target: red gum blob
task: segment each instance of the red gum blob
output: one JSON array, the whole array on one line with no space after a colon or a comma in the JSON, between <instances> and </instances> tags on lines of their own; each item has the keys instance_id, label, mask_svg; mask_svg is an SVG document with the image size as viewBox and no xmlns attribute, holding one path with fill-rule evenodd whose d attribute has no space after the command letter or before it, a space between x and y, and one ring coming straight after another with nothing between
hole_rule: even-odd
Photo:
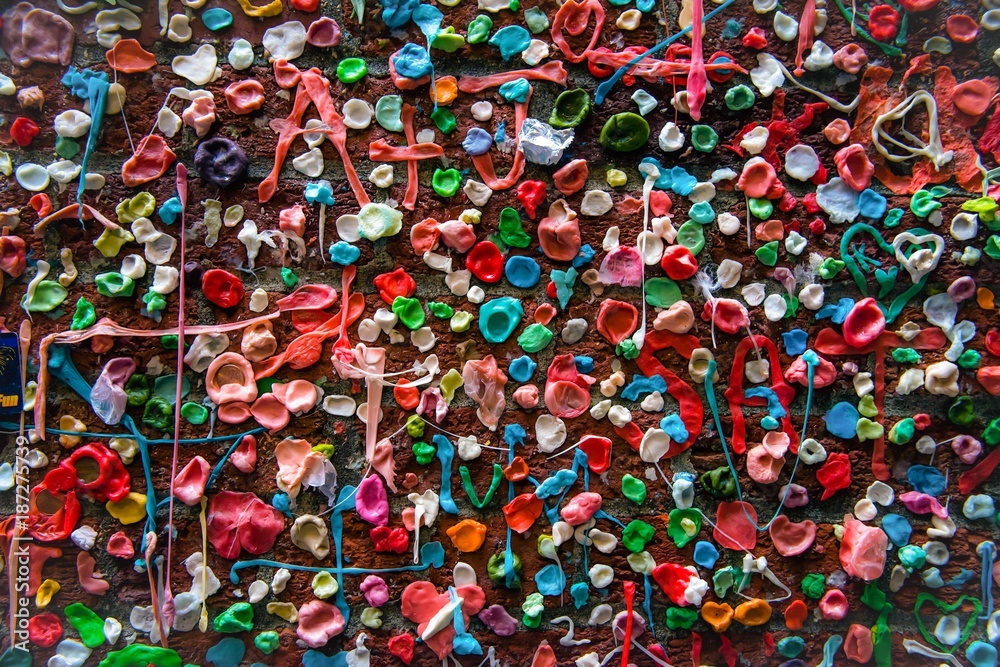
<instances>
[{"instance_id":1,"label":"red gum blob","mask_svg":"<svg viewBox=\"0 0 1000 667\"><path fill-rule=\"evenodd\" d=\"M63 629L59 617L55 614L47 612L32 617L29 619L27 628L29 641L38 646L45 648L53 646L60 640L63 634Z\"/></svg>"},{"instance_id":2,"label":"red gum blob","mask_svg":"<svg viewBox=\"0 0 1000 667\"><path fill-rule=\"evenodd\" d=\"M868 187L874 174L875 167L866 154L864 146L860 144L852 144L841 149L835 154L834 159L840 177L854 190L860 192Z\"/></svg>"},{"instance_id":3,"label":"red gum blob","mask_svg":"<svg viewBox=\"0 0 1000 667\"><path fill-rule=\"evenodd\" d=\"M898 12L888 5L883 4L873 7L869 14L868 25L870 33L877 41L888 42L895 38L898 32L900 20L900 16Z\"/></svg>"},{"instance_id":4,"label":"red gum blob","mask_svg":"<svg viewBox=\"0 0 1000 667\"><path fill-rule=\"evenodd\" d=\"M814 376L813 380L815 389L820 389L831 385L837 379L837 370L833 363L819 356L819 364L814 370ZM808 366L802 356L798 356L790 365L785 373L785 377L788 382L794 382L799 384L804 387L808 387Z\"/></svg>"},{"instance_id":5,"label":"red gum blob","mask_svg":"<svg viewBox=\"0 0 1000 667\"><path fill-rule=\"evenodd\" d=\"M742 43L744 47L759 50L766 48L767 44L766 36L763 30L759 27L754 26L750 29L742 39Z\"/></svg>"},{"instance_id":6,"label":"red gum blob","mask_svg":"<svg viewBox=\"0 0 1000 667\"><path fill-rule=\"evenodd\" d=\"M224 92L228 108L236 115L246 115L258 109L264 104L265 99L263 85L255 79L248 79L228 85Z\"/></svg>"},{"instance_id":7,"label":"red gum blob","mask_svg":"<svg viewBox=\"0 0 1000 667\"><path fill-rule=\"evenodd\" d=\"M749 198L765 198L774 188L778 181L774 167L763 159L746 163L737 182L737 189L744 192Z\"/></svg>"},{"instance_id":8,"label":"red gum blob","mask_svg":"<svg viewBox=\"0 0 1000 667\"><path fill-rule=\"evenodd\" d=\"M121 39L110 49L106 53L107 63L116 71L128 74L145 72L153 68L157 64L155 55L143 49L138 41L134 39Z\"/></svg>"},{"instance_id":9,"label":"red gum blob","mask_svg":"<svg viewBox=\"0 0 1000 667\"><path fill-rule=\"evenodd\" d=\"M829 455L826 461L816 472L816 480L825 488L820 500L826 500L832 496L838 491L849 487L851 483L851 463L849 458L845 453L837 452Z\"/></svg>"},{"instance_id":10,"label":"red gum blob","mask_svg":"<svg viewBox=\"0 0 1000 667\"><path fill-rule=\"evenodd\" d=\"M784 611L785 625L789 630L800 630L804 625L804 623L808 616L808 608L806 604L802 599L792 601Z\"/></svg>"},{"instance_id":11,"label":"red gum blob","mask_svg":"<svg viewBox=\"0 0 1000 667\"><path fill-rule=\"evenodd\" d=\"M587 454L588 458L587 463L590 470L596 474L601 474L607 470L610 466L611 460L612 441L608 438L595 435L585 435L577 444L580 450Z\"/></svg>"},{"instance_id":12,"label":"red gum blob","mask_svg":"<svg viewBox=\"0 0 1000 667\"><path fill-rule=\"evenodd\" d=\"M308 646L312 648L319 648L324 646L334 637L342 633L346 625L346 621L337 607L320 600L312 600L300 608L298 614L298 623L295 634Z\"/></svg>"},{"instance_id":13,"label":"red gum blob","mask_svg":"<svg viewBox=\"0 0 1000 667\"><path fill-rule=\"evenodd\" d=\"M838 68L848 73L857 75L868 62L868 58L864 48L854 42L846 45L834 53L834 65ZM936 3L938 0L932 0Z\"/></svg>"},{"instance_id":14,"label":"red gum blob","mask_svg":"<svg viewBox=\"0 0 1000 667\"><path fill-rule=\"evenodd\" d=\"M122 174L123 184L128 187L136 187L156 180L163 176L176 159L176 155L159 135L153 134L147 136L140 141L132 157L122 164Z\"/></svg>"},{"instance_id":15,"label":"red gum blob","mask_svg":"<svg viewBox=\"0 0 1000 667\"><path fill-rule=\"evenodd\" d=\"M543 303L536 308L533 314L533 319L538 323L546 325L555 317L558 311L551 303Z\"/></svg>"},{"instance_id":16,"label":"red gum blob","mask_svg":"<svg viewBox=\"0 0 1000 667\"><path fill-rule=\"evenodd\" d=\"M977 117L983 115L988 109L993 95L991 87L981 79L971 79L957 85L954 89L952 96L952 101L957 109L967 115Z\"/></svg>"},{"instance_id":17,"label":"red gum blob","mask_svg":"<svg viewBox=\"0 0 1000 667\"><path fill-rule=\"evenodd\" d=\"M769 528L769 533L776 550L783 556L788 557L799 555L808 550L814 542L817 534L817 528L815 523L809 520L798 523L793 523L784 515L779 515Z\"/></svg>"},{"instance_id":18,"label":"red gum blob","mask_svg":"<svg viewBox=\"0 0 1000 667\"><path fill-rule=\"evenodd\" d=\"M556 667L557 661L554 651L547 641L543 640L539 645L534 655L531 663L531 667Z\"/></svg>"},{"instance_id":19,"label":"red gum blob","mask_svg":"<svg viewBox=\"0 0 1000 667\"><path fill-rule=\"evenodd\" d=\"M575 496L568 501L560 511L560 514L564 520L572 526L578 526L587 522L601 507L603 498L600 494L592 492L584 492Z\"/></svg>"},{"instance_id":20,"label":"red gum blob","mask_svg":"<svg viewBox=\"0 0 1000 667\"><path fill-rule=\"evenodd\" d=\"M726 333L735 334L749 325L749 318L748 311L740 302L730 299L716 299L713 309L713 302L706 302L702 314L702 319L707 322L714 321L716 327Z\"/></svg>"},{"instance_id":21,"label":"red gum blob","mask_svg":"<svg viewBox=\"0 0 1000 667\"><path fill-rule=\"evenodd\" d=\"M254 555L263 554L272 548L277 537L284 529L283 517L279 511L265 503L253 493L222 491L211 498L208 508L208 539L221 557L232 560L239 556L241 548Z\"/></svg>"},{"instance_id":22,"label":"red gum blob","mask_svg":"<svg viewBox=\"0 0 1000 667\"><path fill-rule=\"evenodd\" d=\"M654 190L650 192L649 205L650 203L650 209L655 216L662 216L667 214L670 210L672 206L672 202L669 196L666 192L658 190Z\"/></svg>"},{"instance_id":23,"label":"red gum blob","mask_svg":"<svg viewBox=\"0 0 1000 667\"><path fill-rule=\"evenodd\" d=\"M428 218L413 225L410 232L410 241L415 255L421 256L426 252L432 251L437 247L440 236L438 228L439 223L433 218Z\"/></svg>"},{"instance_id":24,"label":"red gum blob","mask_svg":"<svg viewBox=\"0 0 1000 667\"><path fill-rule=\"evenodd\" d=\"M884 314L874 298L868 297L856 303L843 322L842 327L843 336L846 343L855 348L861 349L873 343L885 330L886 323Z\"/></svg>"},{"instance_id":25,"label":"red gum blob","mask_svg":"<svg viewBox=\"0 0 1000 667\"><path fill-rule=\"evenodd\" d=\"M542 513L543 503L534 493L526 493L517 496L509 503L501 508L508 527L520 534L527 532Z\"/></svg>"},{"instance_id":26,"label":"red gum blob","mask_svg":"<svg viewBox=\"0 0 1000 667\"><path fill-rule=\"evenodd\" d=\"M100 573L96 571L96 562L92 556L86 551L79 551L77 559L78 580L81 587L88 593L92 595L103 595L110 589L110 583L104 579ZM126 536L125 540L131 548L131 543Z\"/></svg>"},{"instance_id":27,"label":"red gum blob","mask_svg":"<svg viewBox=\"0 0 1000 667\"><path fill-rule=\"evenodd\" d=\"M979 368L976 375L977 380L984 389L990 394L996 396L1000 395L1000 366L987 366Z\"/></svg>"},{"instance_id":28,"label":"red gum blob","mask_svg":"<svg viewBox=\"0 0 1000 667\"><path fill-rule=\"evenodd\" d=\"M965 44L969 44L975 41L979 33L979 27L976 21L967 15L961 14L957 14L948 17L946 21L946 30L950 39L955 42Z\"/></svg>"},{"instance_id":29,"label":"red gum blob","mask_svg":"<svg viewBox=\"0 0 1000 667\"><path fill-rule=\"evenodd\" d=\"M302 238L305 233L305 208L300 203L279 211L279 229L284 232L292 233Z\"/></svg>"},{"instance_id":30,"label":"red gum blob","mask_svg":"<svg viewBox=\"0 0 1000 667\"><path fill-rule=\"evenodd\" d=\"M10 235L5 236L0 236L0 270L14 278L20 277L26 269L26 245L24 240L18 236Z\"/></svg>"},{"instance_id":31,"label":"red gum blob","mask_svg":"<svg viewBox=\"0 0 1000 667\"><path fill-rule=\"evenodd\" d=\"M97 442L86 444L78 448L55 468L47 473L42 484L52 493L70 491L74 489L82 491L100 502L122 500L130 492L130 477L117 453Z\"/></svg>"},{"instance_id":32,"label":"red gum blob","mask_svg":"<svg viewBox=\"0 0 1000 667\"><path fill-rule=\"evenodd\" d=\"M40 132L39 126L33 121L25 117L18 117L11 125L9 132L11 139L21 147L27 147Z\"/></svg>"},{"instance_id":33,"label":"red gum blob","mask_svg":"<svg viewBox=\"0 0 1000 667\"><path fill-rule=\"evenodd\" d=\"M873 646L872 633L870 629L860 624L852 624L849 629L844 642L843 649L846 656L849 660L859 664L865 664L869 662L873 656L874 647Z\"/></svg>"},{"instance_id":34,"label":"red gum blob","mask_svg":"<svg viewBox=\"0 0 1000 667\"><path fill-rule=\"evenodd\" d=\"M391 654L398 658L406 665L410 665L413 661L415 649L415 640L413 636L408 633L403 633L390 638L388 642L388 649Z\"/></svg>"},{"instance_id":35,"label":"red gum blob","mask_svg":"<svg viewBox=\"0 0 1000 667\"><path fill-rule=\"evenodd\" d=\"M407 619L417 624L417 632L422 635L431 619L451 600L448 592L439 594L432 583L425 581L419 581L410 584L405 588L401 597L401 613ZM477 584L455 587L455 594L464 601L461 609L466 629L469 625L471 616L479 613L485 605L485 594ZM455 633L454 626L450 624L426 640L426 645L443 661L452 650Z\"/></svg>"},{"instance_id":36,"label":"red gum blob","mask_svg":"<svg viewBox=\"0 0 1000 667\"><path fill-rule=\"evenodd\" d=\"M545 255L551 259L558 261L572 261L579 252L581 245L581 235L576 213L571 211L565 201L560 199L555 202L549 207L548 215L539 222L537 230L540 245Z\"/></svg>"},{"instance_id":37,"label":"red gum blob","mask_svg":"<svg viewBox=\"0 0 1000 667\"><path fill-rule=\"evenodd\" d=\"M388 304L392 304L396 297L410 297L416 291L416 282L401 266L390 273L386 273L376 276L373 282L382 300Z\"/></svg>"},{"instance_id":38,"label":"red gum blob","mask_svg":"<svg viewBox=\"0 0 1000 667\"><path fill-rule=\"evenodd\" d=\"M637 309L629 303L611 299L607 299L602 302L597 318L597 329L600 334L613 345L620 343L631 335L635 330L638 324L639 316Z\"/></svg>"},{"instance_id":39,"label":"red gum blob","mask_svg":"<svg viewBox=\"0 0 1000 667\"><path fill-rule=\"evenodd\" d=\"M438 226L438 230L444 244L460 253L466 253L476 244L476 235L472 225L456 220L450 220Z\"/></svg>"},{"instance_id":40,"label":"red gum blob","mask_svg":"<svg viewBox=\"0 0 1000 667\"><path fill-rule=\"evenodd\" d=\"M299 310L322 310L330 307L337 301L338 295L335 289L329 285L315 284L309 284L299 288L290 294L278 300L276 304L280 312Z\"/></svg>"},{"instance_id":41,"label":"red gum blob","mask_svg":"<svg viewBox=\"0 0 1000 667\"><path fill-rule=\"evenodd\" d=\"M409 544L409 536L406 528L398 527L378 526L370 530L370 538L377 553L402 553L408 550ZM413 508L406 508L403 512L404 527L407 523L407 516L406 512L409 511L409 525L412 526L412 522Z\"/></svg>"},{"instance_id":42,"label":"red gum blob","mask_svg":"<svg viewBox=\"0 0 1000 667\"><path fill-rule=\"evenodd\" d=\"M713 537L718 544L724 548L737 551L753 551L757 541L757 533L755 525L757 518L756 510L751 504L739 501L721 502L717 508L716 525L713 531Z\"/></svg>"},{"instance_id":43,"label":"red gum blob","mask_svg":"<svg viewBox=\"0 0 1000 667\"><path fill-rule=\"evenodd\" d=\"M684 280L694 275L698 270L698 264L697 260L688 248L680 245L673 245L666 248L661 259L661 266L670 278L674 280Z\"/></svg>"},{"instance_id":44,"label":"red gum blob","mask_svg":"<svg viewBox=\"0 0 1000 667\"><path fill-rule=\"evenodd\" d=\"M503 272L503 257L495 244L489 241L482 241L473 247L466 257L465 264L475 277L487 283L496 283L501 279Z\"/></svg>"},{"instance_id":45,"label":"red gum blob","mask_svg":"<svg viewBox=\"0 0 1000 667\"><path fill-rule=\"evenodd\" d=\"M690 570L676 563L661 563L655 567L652 573L653 578L671 601L680 606L687 606L691 603L685 599L685 592L688 583L695 575Z\"/></svg>"},{"instance_id":46,"label":"red gum blob","mask_svg":"<svg viewBox=\"0 0 1000 667\"><path fill-rule=\"evenodd\" d=\"M866 525L848 516L844 523L845 530L839 553L841 564L848 574L866 581L872 581L881 576L884 570L888 545L888 536L879 528Z\"/></svg>"},{"instance_id":47,"label":"red gum blob","mask_svg":"<svg viewBox=\"0 0 1000 667\"><path fill-rule=\"evenodd\" d=\"M825 593L818 605L825 620L843 620L849 611L849 604L845 595L840 589L832 588Z\"/></svg>"},{"instance_id":48,"label":"red gum blob","mask_svg":"<svg viewBox=\"0 0 1000 667\"><path fill-rule=\"evenodd\" d=\"M236 276L222 269L210 269L203 274L201 287L206 298L213 304L222 308L231 308L239 304L244 295L244 289L242 281Z\"/></svg>"},{"instance_id":49,"label":"red gum blob","mask_svg":"<svg viewBox=\"0 0 1000 667\"><path fill-rule=\"evenodd\" d=\"M420 400L420 392L417 388L404 386L410 381L401 378L397 383L393 390L393 394L397 404L405 410L412 410L416 408Z\"/></svg>"},{"instance_id":50,"label":"red gum blob","mask_svg":"<svg viewBox=\"0 0 1000 667\"><path fill-rule=\"evenodd\" d=\"M526 180L519 184L516 190L516 197L533 221L537 215L537 207L544 203L546 197L547 187L544 182L535 180Z\"/></svg>"},{"instance_id":51,"label":"red gum blob","mask_svg":"<svg viewBox=\"0 0 1000 667\"><path fill-rule=\"evenodd\" d=\"M205 489L211 468L208 462L201 455L193 457L178 474L174 481L174 495L186 505L191 506L197 505L204 496Z\"/></svg>"},{"instance_id":52,"label":"red gum blob","mask_svg":"<svg viewBox=\"0 0 1000 667\"><path fill-rule=\"evenodd\" d=\"M589 173L587 161L582 159L577 159L568 163L556 171L553 175L553 179L555 187L558 191L564 195L569 196L577 192L585 186Z\"/></svg>"}]
</instances>

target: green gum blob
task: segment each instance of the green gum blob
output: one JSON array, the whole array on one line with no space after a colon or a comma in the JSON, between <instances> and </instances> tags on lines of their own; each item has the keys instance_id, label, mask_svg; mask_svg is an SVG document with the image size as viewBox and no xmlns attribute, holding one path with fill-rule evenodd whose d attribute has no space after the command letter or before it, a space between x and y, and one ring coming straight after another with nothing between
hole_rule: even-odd
<instances>
[{"instance_id":1,"label":"green gum blob","mask_svg":"<svg viewBox=\"0 0 1000 667\"><path fill-rule=\"evenodd\" d=\"M728 89L725 95L725 101L726 105L730 110L737 111L749 109L755 103L755 96L752 90L744 84L741 84Z\"/></svg>"},{"instance_id":2,"label":"green gum blob","mask_svg":"<svg viewBox=\"0 0 1000 667\"><path fill-rule=\"evenodd\" d=\"M719 139L717 132L711 126L703 124L696 124L691 129L691 139L693 147L698 151L707 153L713 151L717 144Z\"/></svg>"},{"instance_id":3,"label":"green gum blob","mask_svg":"<svg viewBox=\"0 0 1000 667\"><path fill-rule=\"evenodd\" d=\"M650 131L648 122L640 115L630 112L623 112L611 116L605 123L601 131L599 139L601 145L610 150L621 152L628 152L636 150L644 146L649 139Z\"/></svg>"},{"instance_id":4,"label":"green gum blob","mask_svg":"<svg viewBox=\"0 0 1000 667\"><path fill-rule=\"evenodd\" d=\"M485 15L477 15L470 23L467 30L467 40L469 44L478 44L486 42L489 38L490 32L493 26L493 22L491 18Z\"/></svg>"},{"instance_id":5,"label":"green gum blob","mask_svg":"<svg viewBox=\"0 0 1000 667\"><path fill-rule=\"evenodd\" d=\"M357 82L367 74L367 66L363 58L351 57L341 60L336 69L337 78L343 83L348 84Z\"/></svg>"},{"instance_id":6,"label":"green gum blob","mask_svg":"<svg viewBox=\"0 0 1000 667\"><path fill-rule=\"evenodd\" d=\"M375 118L377 123L385 129L392 132L403 132L404 128L401 118L402 107L403 103L402 97L398 95L384 95L377 101L375 109Z\"/></svg>"},{"instance_id":7,"label":"green gum blob","mask_svg":"<svg viewBox=\"0 0 1000 667\"><path fill-rule=\"evenodd\" d=\"M584 89L578 88L560 93L556 99L548 123L558 129L573 128L582 123L591 113L592 106L589 93Z\"/></svg>"},{"instance_id":8,"label":"green gum blob","mask_svg":"<svg viewBox=\"0 0 1000 667\"><path fill-rule=\"evenodd\" d=\"M444 170L437 168L434 172L432 179L432 186L434 190L439 196L448 198L454 196L458 191L461 185L461 174L457 169L451 168Z\"/></svg>"}]
</instances>

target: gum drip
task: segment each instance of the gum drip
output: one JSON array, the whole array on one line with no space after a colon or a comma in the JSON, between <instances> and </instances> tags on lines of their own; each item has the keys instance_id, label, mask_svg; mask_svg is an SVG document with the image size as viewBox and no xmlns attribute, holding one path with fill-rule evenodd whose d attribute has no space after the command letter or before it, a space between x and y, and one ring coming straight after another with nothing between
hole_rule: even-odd
<instances>
[{"instance_id":1,"label":"gum drip","mask_svg":"<svg viewBox=\"0 0 1000 667\"><path fill-rule=\"evenodd\" d=\"M186 218L185 212L188 198L187 183L187 168L179 162L176 169L176 187L181 206L179 217L179 267L177 333L179 341L176 360L176 366L174 405L174 434L171 463L167 533L166 582L165 590L166 604L172 609L171 573L172 565L172 550L174 530L174 501L181 423L181 412L180 408L183 394L183 377L185 346L185 306L186 284L185 280Z\"/></svg>"}]
</instances>

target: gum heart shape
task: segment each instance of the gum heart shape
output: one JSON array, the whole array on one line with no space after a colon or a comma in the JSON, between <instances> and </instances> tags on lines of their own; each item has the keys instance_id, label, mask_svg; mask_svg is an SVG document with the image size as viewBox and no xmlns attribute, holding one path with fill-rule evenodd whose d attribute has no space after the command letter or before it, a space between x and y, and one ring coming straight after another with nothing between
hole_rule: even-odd
<instances>
[{"instance_id":1,"label":"gum heart shape","mask_svg":"<svg viewBox=\"0 0 1000 667\"><path fill-rule=\"evenodd\" d=\"M780 515L774 521L769 529L769 533L776 549L781 555L786 557L798 555L809 549L815 541L817 530L816 524L812 521L808 520L798 523L793 523L784 515Z\"/></svg>"},{"instance_id":2,"label":"gum heart shape","mask_svg":"<svg viewBox=\"0 0 1000 667\"><path fill-rule=\"evenodd\" d=\"M407 619L418 624L417 633L442 661L451 653L455 632L453 624L449 621L443 628L428 637L423 636L434 617L451 601L448 593L438 593L434 585L425 581L418 581L407 586L401 597L401 613ZM468 585L455 588L455 594L464 600L461 610L466 628L471 616L477 614L485 606L485 596L483 591L478 585Z\"/></svg>"},{"instance_id":3,"label":"gum heart shape","mask_svg":"<svg viewBox=\"0 0 1000 667\"><path fill-rule=\"evenodd\" d=\"M880 269L876 269L875 273L875 277L879 287L878 298L883 298L893 290L898 276L898 267L893 266L887 271Z\"/></svg>"},{"instance_id":4,"label":"gum heart shape","mask_svg":"<svg viewBox=\"0 0 1000 667\"><path fill-rule=\"evenodd\" d=\"M849 228L844 234L841 240L841 258L862 294L866 297L870 296L868 277L877 271L874 259L852 249L859 244L853 239L860 234L866 234L872 237L875 246L898 261L902 258L909 261L910 257L920 250L928 250L923 246L927 243L937 244L940 238L923 229L915 228L900 235L903 239L897 237L892 244L886 242L880 232L870 225L859 223ZM894 297L888 305L881 301L892 293L892 288L886 289L888 282L884 283L875 275L879 288L876 303L883 312L888 323L892 323L899 315L909 301L923 290L928 280L929 272L914 271L911 267L905 265L912 279L916 277L912 285ZM883 269L887 281L890 276L898 275L898 267L894 266L887 270ZM933 237L922 243L918 242L923 235ZM904 250L902 244L908 241L910 245ZM888 262L880 259L882 267Z\"/></svg>"},{"instance_id":5,"label":"gum heart shape","mask_svg":"<svg viewBox=\"0 0 1000 667\"><path fill-rule=\"evenodd\" d=\"M945 653L952 653L960 646L965 644L972 632L977 622L977 618L982 610L982 602L977 598L966 595L961 596L953 604L948 604L929 593L923 592L917 595L913 610L913 613L918 629L926 641ZM973 610L963 624L959 640L954 646L947 646L938 641L933 632L929 631L924 623L925 617L920 614L920 610L925 603L930 603L938 610L944 614L949 614L961 609L964 604L968 603L973 606ZM935 626L938 619L934 619Z\"/></svg>"}]
</instances>

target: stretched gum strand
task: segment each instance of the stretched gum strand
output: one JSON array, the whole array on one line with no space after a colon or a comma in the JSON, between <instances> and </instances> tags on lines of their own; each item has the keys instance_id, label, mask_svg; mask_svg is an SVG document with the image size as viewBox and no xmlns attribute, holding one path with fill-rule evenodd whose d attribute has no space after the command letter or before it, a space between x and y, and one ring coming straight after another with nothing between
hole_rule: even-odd
<instances>
[{"instance_id":1,"label":"stretched gum strand","mask_svg":"<svg viewBox=\"0 0 1000 667\"><path fill-rule=\"evenodd\" d=\"M38 398L34 409L35 430L41 438L45 439L46 393L49 377L48 364L48 349L53 344L77 344L96 336L149 338L167 335L177 335L178 331L174 328L151 330L134 329L122 326L109 318L102 318L93 326L85 330L56 332L43 338L39 346ZM219 324L196 326L185 329L187 334L196 335L202 333L225 333L242 329L255 324L278 318L280 311L243 321Z\"/></svg>"},{"instance_id":2,"label":"stretched gum strand","mask_svg":"<svg viewBox=\"0 0 1000 667\"><path fill-rule=\"evenodd\" d=\"M371 202L359 179L346 146L346 127L331 98L328 81L318 69L314 68L301 73L293 108L288 117L283 121L275 150L275 162L271 172L258 186L258 198L260 203L265 203L271 199L277 190L280 171L288 153L291 144L295 137L306 132L326 134L335 147L342 161L349 184L360 207ZM301 127L303 117L310 105L314 105L327 127L306 130Z\"/></svg>"}]
</instances>

